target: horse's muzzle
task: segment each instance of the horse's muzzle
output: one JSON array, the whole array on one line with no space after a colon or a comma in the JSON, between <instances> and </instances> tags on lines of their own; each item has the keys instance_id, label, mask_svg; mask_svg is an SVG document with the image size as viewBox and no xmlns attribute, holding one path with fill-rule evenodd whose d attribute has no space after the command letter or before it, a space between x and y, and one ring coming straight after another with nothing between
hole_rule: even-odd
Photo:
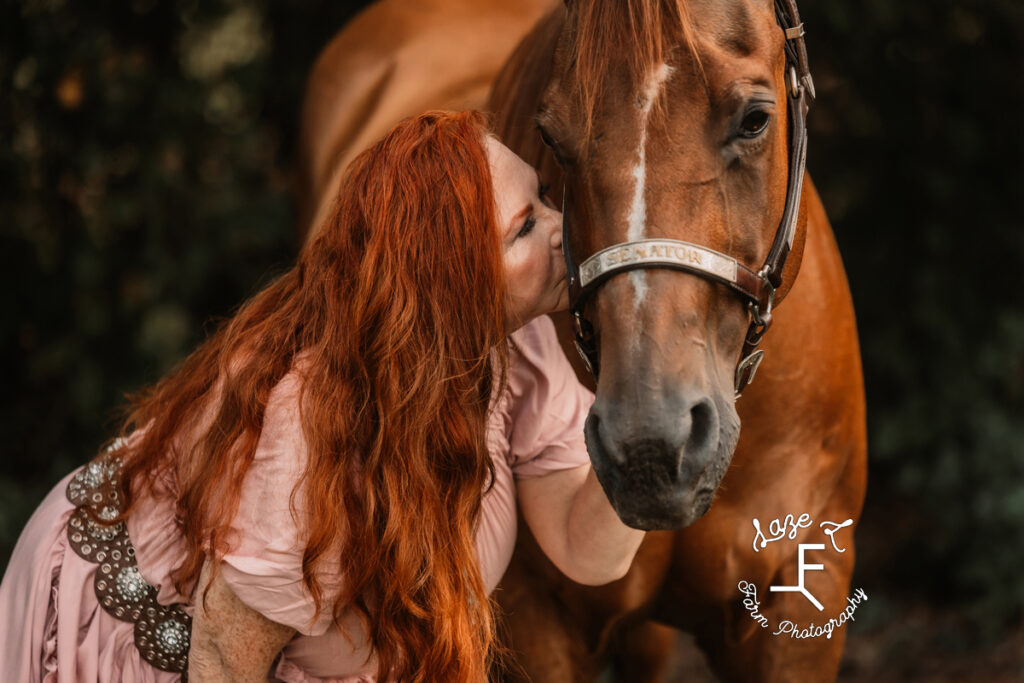
<instances>
[{"instance_id":1,"label":"horse's muzzle","mask_svg":"<svg viewBox=\"0 0 1024 683\"><path fill-rule=\"evenodd\" d=\"M634 413L620 401L615 403L614 412L598 398L586 422L586 443L598 478L612 505L624 523L632 527L646 530L683 528L694 522L708 510L723 469L713 465L720 459L718 413L715 402L704 396L683 403L682 409L671 410L661 409L644 414ZM665 400L660 406L679 405L679 401Z\"/></svg>"}]
</instances>

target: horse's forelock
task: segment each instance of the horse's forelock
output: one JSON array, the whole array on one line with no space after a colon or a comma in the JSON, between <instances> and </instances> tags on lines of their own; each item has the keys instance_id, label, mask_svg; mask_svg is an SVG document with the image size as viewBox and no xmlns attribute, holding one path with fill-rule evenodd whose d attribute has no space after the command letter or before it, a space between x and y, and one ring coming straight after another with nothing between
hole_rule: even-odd
<instances>
[{"instance_id":1,"label":"horse's forelock","mask_svg":"<svg viewBox=\"0 0 1024 683\"><path fill-rule=\"evenodd\" d=\"M595 106L614 67L626 64L630 82L640 89L651 71L666 62L673 47L678 45L687 52L694 62L694 68L706 82L697 47L696 30L685 2L681 0L593 0L572 3L567 24L568 36L569 63L574 75L576 92L584 113L588 136L592 126Z\"/></svg>"}]
</instances>

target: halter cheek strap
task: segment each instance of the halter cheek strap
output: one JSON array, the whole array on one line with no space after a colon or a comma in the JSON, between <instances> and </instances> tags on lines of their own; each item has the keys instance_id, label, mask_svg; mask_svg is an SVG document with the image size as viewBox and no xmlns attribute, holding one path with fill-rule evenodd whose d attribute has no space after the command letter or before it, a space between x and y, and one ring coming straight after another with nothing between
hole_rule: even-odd
<instances>
[{"instance_id":1,"label":"halter cheek strap","mask_svg":"<svg viewBox=\"0 0 1024 683\"><path fill-rule=\"evenodd\" d=\"M577 266L569 243L566 191L563 191L562 247L569 287L570 311L574 318L576 347L596 381L599 370L597 341L593 326L583 313L586 299L605 281L616 274L642 268L668 268L694 274L730 288L747 304L750 321L734 380L736 396L752 381L765 353L757 347L771 324L775 293L782 283L782 275L795 238L806 163L806 115L815 93L807 59L803 28L794 0L775 0L776 19L785 33L790 155L786 201L782 217L770 250L762 267L756 272L733 258L709 248L683 241L666 239L647 239L616 244L599 251Z\"/></svg>"}]
</instances>

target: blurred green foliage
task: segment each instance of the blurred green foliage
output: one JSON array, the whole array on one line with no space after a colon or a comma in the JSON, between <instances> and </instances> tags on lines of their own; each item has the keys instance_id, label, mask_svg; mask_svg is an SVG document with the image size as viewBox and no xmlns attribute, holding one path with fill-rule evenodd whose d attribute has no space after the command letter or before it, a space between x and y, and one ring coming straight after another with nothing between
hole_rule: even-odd
<instances>
[{"instance_id":1,"label":"blurred green foliage","mask_svg":"<svg viewBox=\"0 0 1024 683\"><path fill-rule=\"evenodd\" d=\"M0 473L0 566L45 490L109 437L123 394L156 379L197 343L210 316L223 316L289 261L298 245L289 187L303 82L319 49L361 3L302 0L121 1L32 0L0 8L0 252L7 287L2 288L2 467ZM859 317L868 391L872 467L867 511L900 532L873 536L869 524L861 532L863 585L967 608L993 629L1021 615L1024 599L1024 291L1017 280L1024 261L1024 232L1014 204L1022 188L1020 114L1024 109L1024 5L1014 0L915 3L807 0L802 8L819 99L811 114L810 168L829 210L847 264Z\"/></svg>"},{"instance_id":2,"label":"blurred green foliage","mask_svg":"<svg viewBox=\"0 0 1024 683\"><path fill-rule=\"evenodd\" d=\"M875 566L865 567L866 581L885 582L890 590L963 609L983 629L996 629L1020 615L1024 606L1024 403L1024 293L1019 280L1024 264L1024 228L1016 205L1024 184L1019 114L1024 108L1024 4L1014 1L908 3L873 0L864 3L808 2L802 7L820 100L811 113L810 167L832 219L849 274L857 310L868 392L871 471L867 507L878 523L878 536L860 539L874 545Z\"/></svg>"},{"instance_id":3,"label":"blurred green foliage","mask_svg":"<svg viewBox=\"0 0 1024 683\"><path fill-rule=\"evenodd\" d=\"M56 0L5 3L0 11L0 254L6 285L0 292L3 405L0 432L4 452L0 484L0 564L4 565L18 533L47 488L77 464L89 458L111 431L124 394L158 378L199 341L211 316L223 316L291 260L299 239L291 220L289 162L306 74L319 50L357 7L330 0L300 0L287 3L179 0L72 3Z\"/></svg>"}]
</instances>

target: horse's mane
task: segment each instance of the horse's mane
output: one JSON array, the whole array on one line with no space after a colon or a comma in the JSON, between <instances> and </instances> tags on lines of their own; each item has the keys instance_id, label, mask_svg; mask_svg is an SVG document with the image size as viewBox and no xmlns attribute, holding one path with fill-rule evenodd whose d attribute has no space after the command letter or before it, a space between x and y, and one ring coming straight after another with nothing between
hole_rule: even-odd
<instances>
[{"instance_id":1,"label":"horse's mane","mask_svg":"<svg viewBox=\"0 0 1024 683\"><path fill-rule=\"evenodd\" d=\"M698 72L703 72L696 44L696 30L686 4L680 0L591 0L590 2L571 2L567 21L569 58L589 133L596 105L610 75L625 64L630 82L636 87L643 83L652 69L667 61L674 46L679 45L688 52Z\"/></svg>"}]
</instances>

